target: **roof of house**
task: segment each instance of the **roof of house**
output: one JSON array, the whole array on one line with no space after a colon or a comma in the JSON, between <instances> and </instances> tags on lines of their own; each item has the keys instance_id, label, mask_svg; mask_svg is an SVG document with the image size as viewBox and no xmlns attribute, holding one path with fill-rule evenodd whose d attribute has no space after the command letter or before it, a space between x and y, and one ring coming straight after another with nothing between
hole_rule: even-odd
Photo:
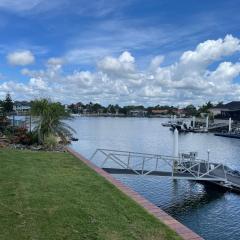
<instances>
[{"instance_id":1,"label":"roof of house","mask_svg":"<svg viewBox=\"0 0 240 240\"><path fill-rule=\"evenodd\" d=\"M222 104L216 105L215 107L209 108L212 109L222 109L227 111L228 110L239 110L240 108L240 101L232 101L226 104Z\"/></svg>"},{"instance_id":2,"label":"roof of house","mask_svg":"<svg viewBox=\"0 0 240 240\"><path fill-rule=\"evenodd\" d=\"M224 107L230 110L236 110L240 109L240 101L234 101L230 102L224 105Z\"/></svg>"},{"instance_id":3,"label":"roof of house","mask_svg":"<svg viewBox=\"0 0 240 240\"><path fill-rule=\"evenodd\" d=\"M169 111L166 109L154 109L153 108L152 113L165 113Z\"/></svg>"}]
</instances>

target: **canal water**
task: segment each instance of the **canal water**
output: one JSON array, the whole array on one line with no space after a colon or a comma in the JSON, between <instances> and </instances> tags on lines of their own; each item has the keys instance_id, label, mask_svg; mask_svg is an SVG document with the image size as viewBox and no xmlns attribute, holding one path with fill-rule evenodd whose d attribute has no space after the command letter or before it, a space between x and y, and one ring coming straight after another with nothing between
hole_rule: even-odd
<instances>
[{"instance_id":1,"label":"canal water","mask_svg":"<svg viewBox=\"0 0 240 240\"><path fill-rule=\"evenodd\" d=\"M171 215L207 240L223 240L227 239L236 240L240 239L240 194L238 194L222 191L211 185L204 185L192 181L180 180L172 180L167 177L139 176L133 176L115 175L117 178ZM104 148L167 155L172 155L173 143L173 133L166 127L162 127L161 123L168 119L150 118L94 118L76 117L70 124L76 131L76 135L79 139L78 143L73 141L72 146L75 150L88 157L98 148ZM235 169L240 170L240 140L227 138L217 137L210 133L204 133L200 134L192 133L188 133L179 135L179 152L197 151L199 158L207 159L207 150L210 150L210 161L219 162L223 163Z\"/></svg>"}]
</instances>

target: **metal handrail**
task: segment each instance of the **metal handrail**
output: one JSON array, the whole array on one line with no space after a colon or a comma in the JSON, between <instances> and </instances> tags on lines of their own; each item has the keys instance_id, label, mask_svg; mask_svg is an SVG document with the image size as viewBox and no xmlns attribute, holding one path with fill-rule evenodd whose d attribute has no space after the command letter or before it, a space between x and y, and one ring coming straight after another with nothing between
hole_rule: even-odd
<instances>
[{"instance_id":1,"label":"metal handrail","mask_svg":"<svg viewBox=\"0 0 240 240\"><path fill-rule=\"evenodd\" d=\"M98 148L90 158L91 159L93 159L94 155L99 151L113 152L126 153L124 154L119 154L117 155L125 156L129 156L129 154L132 156L140 157L142 155L155 157L156 159L156 157L167 158L173 160L173 159L178 160L179 160L179 157L172 156L168 155L154 154L150 153L146 153L130 151L117 150L113 149ZM207 163L206 162L208 161L203 159L197 158L195 159L193 160L196 161Z\"/></svg>"},{"instance_id":2,"label":"metal handrail","mask_svg":"<svg viewBox=\"0 0 240 240\"><path fill-rule=\"evenodd\" d=\"M210 163L206 160L200 159L184 159L184 158L165 155L144 153L127 151L106 149L102 148L98 148L93 154L90 159L92 161L98 152L104 155L105 157L101 165L102 169L108 160L112 160L114 162L123 169L127 169L138 175L147 175L154 171L158 170L159 161L163 161L172 169L168 172L171 173L173 178L182 178L200 180L210 179L213 181L222 181L227 182L226 173L225 175L225 179L211 173L218 168L223 168L223 171L225 171L225 166L221 163ZM134 165L131 164L131 158L139 158L142 160ZM155 161L154 167L146 168L146 163L150 162ZM206 172L201 172L201 164L208 165L206 168ZM176 173L180 173L185 174L183 173L188 173L189 175L188 177L184 176L176 176ZM213 164L215 166L209 170L209 164ZM184 163L191 163L190 167L184 164ZM179 172L177 172L177 168L183 169ZM121 157L127 158L122 160Z\"/></svg>"}]
</instances>

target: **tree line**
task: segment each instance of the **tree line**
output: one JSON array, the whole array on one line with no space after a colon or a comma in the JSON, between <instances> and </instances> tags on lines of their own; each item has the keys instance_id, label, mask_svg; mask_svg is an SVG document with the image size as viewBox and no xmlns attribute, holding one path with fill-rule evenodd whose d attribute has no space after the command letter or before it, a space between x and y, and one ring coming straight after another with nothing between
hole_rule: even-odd
<instances>
[{"instance_id":1,"label":"tree line","mask_svg":"<svg viewBox=\"0 0 240 240\"><path fill-rule=\"evenodd\" d=\"M71 113L82 113L86 112L91 114L92 113L101 113L108 114L106 113L114 114L118 113L119 114L128 115L130 111L137 110L141 111L141 110L146 112L146 115L152 115L154 110L166 110L161 114L175 114L180 108L175 106L163 105L158 105L146 107L142 105L129 105L121 107L121 106L117 104L113 105L114 104L109 104L108 106L104 106L98 103L94 103L90 102L86 104L80 102L77 103L73 103L68 106L68 110L69 109ZM181 109L186 116L197 116L201 113L208 113L210 108L215 107L219 107L223 106L223 102L218 102L220 103L215 104L209 101L202 105L197 107L192 104L186 106ZM5 99L0 101L0 109L2 113L7 114L13 112L14 103L9 93L7 93ZM30 106L31 106L34 101L30 101Z\"/></svg>"},{"instance_id":2,"label":"tree line","mask_svg":"<svg viewBox=\"0 0 240 240\"><path fill-rule=\"evenodd\" d=\"M176 114L176 113L180 108L175 106L161 105L160 105L145 107L142 105L130 105L124 106L122 107L117 104L115 105L109 104L108 106L104 106L98 103L92 103L92 102L85 104L81 102L77 102L79 103L73 103L69 105L68 106L68 107L72 113L85 113L83 112L92 113L108 113L115 114L117 113L126 115L132 110L139 110L146 111L147 115L151 115L153 114L153 110L166 110L163 114ZM188 105L185 107L181 108L185 115L190 116L197 116L201 114L199 113L208 113L210 108L223 106L223 102L220 102L216 104L214 104L210 101L209 101L202 105L197 107L192 104Z\"/></svg>"}]
</instances>

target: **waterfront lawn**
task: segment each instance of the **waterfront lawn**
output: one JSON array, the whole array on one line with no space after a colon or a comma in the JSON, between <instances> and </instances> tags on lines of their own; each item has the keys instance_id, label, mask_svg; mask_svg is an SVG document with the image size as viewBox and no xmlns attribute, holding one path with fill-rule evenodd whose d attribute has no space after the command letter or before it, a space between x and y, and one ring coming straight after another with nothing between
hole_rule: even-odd
<instances>
[{"instance_id":1,"label":"waterfront lawn","mask_svg":"<svg viewBox=\"0 0 240 240\"><path fill-rule=\"evenodd\" d=\"M111 240L146 239L150 240L161 239L181 239L175 233L170 230L133 201L123 194L115 187L93 171L83 163L67 153L52 153L9 150L0 150L0 240L23 240L27 239L44 240L58 240L63 239L68 240L83 239L90 240L94 239Z\"/></svg>"}]
</instances>

